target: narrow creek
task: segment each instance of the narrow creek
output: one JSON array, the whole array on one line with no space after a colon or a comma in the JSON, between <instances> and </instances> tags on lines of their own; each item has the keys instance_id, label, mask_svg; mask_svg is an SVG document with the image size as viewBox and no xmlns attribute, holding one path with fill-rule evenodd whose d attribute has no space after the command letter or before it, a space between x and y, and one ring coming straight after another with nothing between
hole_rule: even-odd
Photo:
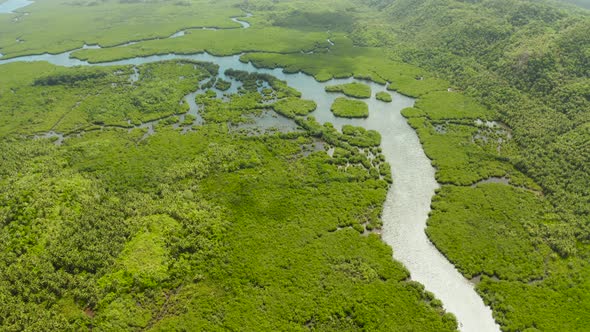
<instances>
[{"instance_id":1,"label":"narrow creek","mask_svg":"<svg viewBox=\"0 0 590 332\"><path fill-rule=\"evenodd\" d=\"M370 114L367 119L347 119L335 117L330 110L331 103L342 94L324 92L324 86L356 81L352 78L318 82L312 77L302 73L287 74L280 69L261 69L239 61L239 55L218 57L205 53L186 55L171 54L142 57L110 62L93 64L70 58L70 52L53 55L47 54L14 58L0 61L0 65L18 61L46 61L59 66L85 66L138 65L160 61L182 59L203 61L215 63L220 66L219 76L225 80L232 80L224 75L226 69L234 69L252 72L267 73L287 82L290 86L300 91L304 99L314 100L319 107L311 114L321 123L330 122L340 129L345 123L376 130L382 134L382 152L391 165L394 182L387 195L382 216L383 222L382 239L394 249L394 258L402 262L410 271L412 279L421 283L442 301L446 310L455 314L458 320L460 330L466 332L485 332L500 331L499 327L492 318L492 313L475 291L473 285L458 272L455 268L431 243L424 232L432 198L438 185L435 179L435 171L423 150L416 133L407 123L399 111L414 104L414 99L392 92L393 103L385 103L375 99L375 94L380 91L386 91L386 86L364 81L372 88L373 97L365 100L369 106ZM196 92L185 97L193 113L198 107L193 103ZM47 133L48 137L59 133Z\"/></svg>"}]
</instances>

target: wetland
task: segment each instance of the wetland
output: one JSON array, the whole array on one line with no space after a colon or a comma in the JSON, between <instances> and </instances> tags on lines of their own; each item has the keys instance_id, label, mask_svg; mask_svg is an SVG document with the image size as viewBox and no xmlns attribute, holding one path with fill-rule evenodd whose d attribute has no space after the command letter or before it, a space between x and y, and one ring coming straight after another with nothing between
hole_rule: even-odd
<instances>
[{"instance_id":1,"label":"wetland","mask_svg":"<svg viewBox=\"0 0 590 332\"><path fill-rule=\"evenodd\" d=\"M73 2L8 0L0 3L0 209L0 297L6 300L0 311L0 327L9 330L260 330L583 331L590 323L587 300L588 206L587 194L587 112L585 55L575 50L584 45L588 22L581 11L513 0L500 4L427 1L414 8L408 1L332 2L199 1L134 3L129 1ZM554 31L551 47L542 52L521 54L522 49L540 46L544 31ZM436 17L448 17L458 22L452 27L441 26ZM500 20L518 6L521 16Z\"/></svg>"}]
</instances>

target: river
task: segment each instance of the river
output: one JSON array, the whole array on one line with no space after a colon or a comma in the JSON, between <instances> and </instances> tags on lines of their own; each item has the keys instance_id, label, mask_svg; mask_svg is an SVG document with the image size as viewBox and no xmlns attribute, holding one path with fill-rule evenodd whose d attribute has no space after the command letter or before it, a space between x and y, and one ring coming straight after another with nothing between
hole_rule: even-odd
<instances>
[{"instance_id":1,"label":"river","mask_svg":"<svg viewBox=\"0 0 590 332\"><path fill-rule=\"evenodd\" d=\"M227 80L232 80L223 74L226 69L236 69L251 72L268 73L284 81L302 93L302 98L316 101L318 108L311 114L321 123L330 122L340 129L345 123L376 130L382 134L382 152L391 165L394 182L388 192L382 216L383 226L382 239L393 248L393 256L407 267L411 274L411 278L421 283L441 300L446 310L456 315L460 330L466 332L496 332L501 330L492 317L492 313L475 291L473 285L458 272L455 268L431 243L424 232L432 198L438 185L435 179L435 171L423 150L416 133L408 124L400 112L404 108L413 106L415 100L392 91L393 103L385 103L375 99L375 94L380 91L386 91L386 86L371 82L361 81L371 86L373 96L366 100L371 113L367 119L347 119L335 117L329 109L334 99L342 95L338 93L328 93L324 91L325 86L357 81L353 78L343 79L334 79L327 82L318 82L312 77L302 73L287 74L280 69L261 69L239 61L239 55L218 57L205 53L189 55L178 55L174 54L158 55L94 64L70 58L71 51L54 55L48 54L19 57L0 61L0 65L20 61L46 61L59 66L85 66L138 65L161 61L183 59L212 62L220 66L220 77Z\"/></svg>"}]
</instances>

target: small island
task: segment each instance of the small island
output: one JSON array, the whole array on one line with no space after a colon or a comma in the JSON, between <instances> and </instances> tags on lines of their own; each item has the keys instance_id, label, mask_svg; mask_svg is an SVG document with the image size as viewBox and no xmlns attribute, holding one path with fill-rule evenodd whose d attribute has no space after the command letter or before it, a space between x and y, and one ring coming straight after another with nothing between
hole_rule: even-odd
<instances>
[{"instance_id":1,"label":"small island","mask_svg":"<svg viewBox=\"0 0 590 332\"><path fill-rule=\"evenodd\" d=\"M338 97L334 102L331 107L331 111L338 117L354 118L364 118L368 117L369 113L368 106L365 102L357 100L353 100L348 98L342 97Z\"/></svg>"},{"instance_id":2,"label":"small island","mask_svg":"<svg viewBox=\"0 0 590 332\"><path fill-rule=\"evenodd\" d=\"M392 96L388 93L383 91L381 92L376 93L376 99L387 103L392 102Z\"/></svg>"},{"instance_id":3,"label":"small island","mask_svg":"<svg viewBox=\"0 0 590 332\"><path fill-rule=\"evenodd\" d=\"M374 130L366 130L365 128L356 126L348 125L344 125L342 128L342 139L355 146L362 147L362 148L375 147L379 146L381 143L381 134Z\"/></svg>"},{"instance_id":4,"label":"small island","mask_svg":"<svg viewBox=\"0 0 590 332\"><path fill-rule=\"evenodd\" d=\"M295 116L304 116L314 111L317 107L316 103L311 100L306 100L295 97L288 97L280 100L273 105L273 109L278 113L291 118Z\"/></svg>"},{"instance_id":5,"label":"small island","mask_svg":"<svg viewBox=\"0 0 590 332\"><path fill-rule=\"evenodd\" d=\"M231 87L231 82L223 80L224 79L218 78L215 84L215 88L216 88L222 91L226 91L230 89Z\"/></svg>"},{"instance_id":6,"label":"small island","mask_svg":"<svg viewBox=\"0 0 590 332\"><path fill-rule=\"evenodd\" d=\"M343 93L347 96L357 98L371 98L371 88L367 85L362 83L358 83L350 83L338 85L325 86L325 92L338 92Z\"/></svg>"}]
</instances>

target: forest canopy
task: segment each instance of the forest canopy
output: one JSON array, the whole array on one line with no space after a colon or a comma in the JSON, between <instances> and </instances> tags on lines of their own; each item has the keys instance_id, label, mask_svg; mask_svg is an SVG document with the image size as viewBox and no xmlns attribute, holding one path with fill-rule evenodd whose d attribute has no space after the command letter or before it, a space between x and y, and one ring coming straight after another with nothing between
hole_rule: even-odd
<instances>
[{"instance_id":1,"label":"forest canopy","mask_svg":"<svg viewBox=\"0 0 590 332\"><path fill-rule=\"evenodd\" d=\"M463 0L203 1L76 1L39 0L13 12L0 13L0 249L0 328L10 330L60 330L94 328L105 330L235 329L254 330L383 330L456 331L457 322L438 299L413 280L380 238L381 212L389 186L396 181L380 149L385 133L347 124L340 127L318 121L313 115L322 107L345 119L371 117L369 80L417 100L401 112L417 134L442 186L433 196L426 234L436 247L475 287L504 331L585 331L590 325L590 266L590 18L585 1ZM274 75L232 69L221 73L214 63L183 60L136 65L125 60L164 54L204 54L233 57L261 69L278 69ZM281 72L314 76L337 99L329 106L302 98L303 94L279 79ZM9 62L16 57L36 55L43 61L53 53L96 66L66 67L42 62ZM261 118L290 124L285 128L255 126ZM401 99L380 90L374 98L395 104ZM365 83L332 83L340 77ZM104 61L122 61L105 67Z\"/></svg>"}]
</instances>

